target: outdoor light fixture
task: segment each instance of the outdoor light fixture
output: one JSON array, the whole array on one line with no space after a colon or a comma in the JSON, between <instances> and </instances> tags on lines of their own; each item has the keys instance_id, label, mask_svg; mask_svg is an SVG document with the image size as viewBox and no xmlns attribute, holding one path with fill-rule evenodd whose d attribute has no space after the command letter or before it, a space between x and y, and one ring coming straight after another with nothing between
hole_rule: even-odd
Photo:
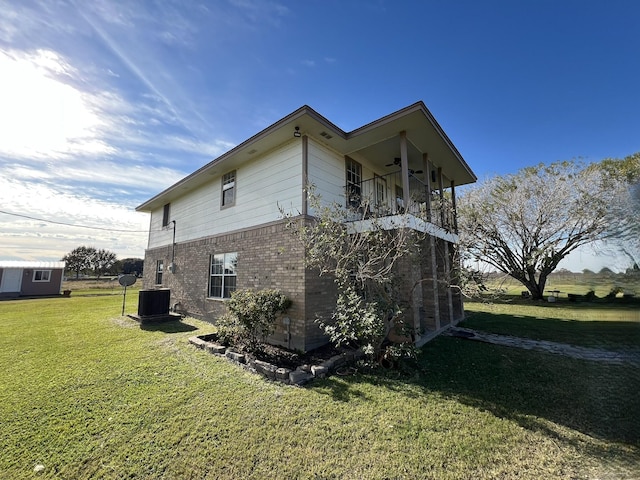
<instances>
[{"instance_id":1,"label":"outdoor light fixture","mask_svg":"<svg viewBox=\"0 0 640 480\"><path fill-rule=\"evenodd\" d=\"M301 134L299 130L300 130L298 126L295 126L294 137L298 138L301 137Z\"/></svg>"}]
</instances>

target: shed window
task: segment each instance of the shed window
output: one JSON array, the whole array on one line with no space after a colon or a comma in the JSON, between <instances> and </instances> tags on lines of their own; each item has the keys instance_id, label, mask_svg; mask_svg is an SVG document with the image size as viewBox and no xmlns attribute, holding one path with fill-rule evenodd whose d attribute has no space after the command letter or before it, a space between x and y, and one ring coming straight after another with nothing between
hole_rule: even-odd
<instances>
[{"instance_id":1,"label":"shed window","mask_svg":"<svg viewBox=\"0 0 640 480\"><path fill-rule=\"evenodd\" d=\"M33 279L34 282L50 282L51 276L51 270L34 270Z\"/></svg>"}]
</instances>

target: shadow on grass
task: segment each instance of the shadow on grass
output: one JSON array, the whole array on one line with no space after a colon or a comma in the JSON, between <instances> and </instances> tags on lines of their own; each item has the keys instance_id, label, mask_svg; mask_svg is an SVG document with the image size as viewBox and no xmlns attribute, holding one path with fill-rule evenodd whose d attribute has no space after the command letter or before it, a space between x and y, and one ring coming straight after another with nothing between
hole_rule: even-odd
<instances>
[{"instance_id":1,"label":"shadow on grass","mask_svg":"<svg viewBox=\"0 0 640 480\"><path fill-rule=\"evenodd\" d=\"M357 396L362 398L362 384L376 384L410 397L434 393L482 410L490 411L496 416L514 421L524 428L540 432L553 438L573 445L584 452L601 457L630 455L625 447L587 442L571 436L553 424L566 427L607 442L620 442L636 449L640 447L640 368L627 365L616 365L572 359L562 356L493 345L457 338L441 336L426 345L416 360L405 366L402 372L379 370L371 373L339 378L332 377L311 388L325 394L332 395L335 400L346 401ZM593 335L611 328L617 331L615 339L624 334L629 322L601 322L607 325L595 325ZM575 335L582 335L580 323L548 319L542 323L548 326L555 322L569 324Z\"/></svg>"},{"instance_id":2,"label":"shadow on grass","mask_svg":"<svg viewBox=\"0 0 640 480\"><path fill-rule=\"evenodd\" d=\"M637 310L640 305L640 297L618 297L613 299L596 297L593 301L588 301L581 299L577 301L571 301L567 298L557 298L555 302L550 302L546 299L534 300L517 295L502 294L497 296L474 298L473 301L485 302L487 301L498 304L507 304L542 307L551 309L558 308L587 309L612 309L610 308Z\"/></svg>"},{"instance_id":3,"label":"shadow on grass","mask_svg":"<svg viewBox=\"0 0 640 480\"><path fill-rule=\"evenodd\" d=\"M140 329L147 331L160 331L168 334L175 333L181 333L194 331L199 329L197 327L184 323L178 320L174 321L170 321L154 323L144 323L140 324Z\"/></svg>"},{"instance_id":4,"label":"shadow on grass","mask_svg":"<svg viewBox=\"0 0 640 480\"><path fill-rule=\"evenodd\" d=\"M638 321L599 320L598 310L591 309L583 312L576 310L576 319L570 320L555 318L543 318L531 316L483 312L468 312L468 317L459 326L498 334L516 336L539 340L545 340L582 346L595 347L613 350L633 348L640 350L640 311L630 310L629 318L637 314ZM618 307L615 311L622 311Z\"/></svg>"}]
</instances>

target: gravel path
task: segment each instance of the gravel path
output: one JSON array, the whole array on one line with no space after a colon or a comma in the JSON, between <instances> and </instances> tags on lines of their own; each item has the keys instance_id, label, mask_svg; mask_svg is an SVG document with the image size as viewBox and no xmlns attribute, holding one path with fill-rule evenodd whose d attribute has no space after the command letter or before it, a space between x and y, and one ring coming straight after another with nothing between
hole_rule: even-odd
<instances>
[{"instance_id":1,"label":"gravel path","mask_svg":"<svg viewBox=\"0 0 640 480\"><path fill-rule=\"evenodd\" d=\"M597 348L583 347L548 341L541 341L518 337L494 334L466 328L455 327L448 330L445 334L451 336L493 344L538 351L567 356L572 358L603 362L614 364L632 364L636 366L640 366L640 350L636 349L624 352L606 350Z\"/></svg>"}]
</instances>

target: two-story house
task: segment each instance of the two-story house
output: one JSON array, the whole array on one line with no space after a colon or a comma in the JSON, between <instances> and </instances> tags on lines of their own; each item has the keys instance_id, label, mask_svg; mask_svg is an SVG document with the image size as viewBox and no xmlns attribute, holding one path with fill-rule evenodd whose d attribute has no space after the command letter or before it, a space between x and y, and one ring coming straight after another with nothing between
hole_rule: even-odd
<instances>
[{"instance_id":1,"label":"two-story house","mask_svg":"<svg viewBox=\"0 0 640 480\"><path fill-rule=\"evenodd\" d=\"M419 263L407 266L408 317L412 319L417 341L425 341L460 319L464 313L459 289L452 288L450 279L457 239L455 208L455 187L476 181L476 177L423 102L418 102L347 133L308 106L303 106L140 205L136 210L151 213L148 247L145 254L144 288L170 288L171 305L174 310L214 322L225 310L225 301L235 289L279 288L292 300L292 306L269 341L306 352L328 341L315 322L317 315L328 315L336 304L333 281L305 268L303 248L288 231L279 207L310 219L314 214L304 187L312 183L323 202L337 202L356 212L362 198L372 199L371 214L390 217L402 215L409 227L427 233L426 247ZM353 222L362 222L362 216L353 216Z\"/></svg>"}]
</instances>

